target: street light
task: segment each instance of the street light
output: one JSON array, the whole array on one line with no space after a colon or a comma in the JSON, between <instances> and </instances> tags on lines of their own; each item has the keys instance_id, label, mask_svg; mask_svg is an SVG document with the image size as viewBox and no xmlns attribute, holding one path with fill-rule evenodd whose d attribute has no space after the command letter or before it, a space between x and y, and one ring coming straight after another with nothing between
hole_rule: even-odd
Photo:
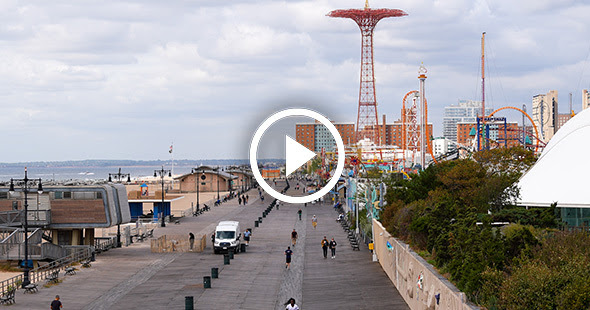
<instances>
[{"instance_id":1,"label":"street light","mask_svg":"<svg viewBox=\"0 0 590 310\"><path fill-rule=\"evenodd\" d=\"M201 181L202 180L204 181L206 178L204 171L203 171L201 175L199 177L195 177L195 178L197 185L197 211L199 211L199 184ZM191 171L191 173L194 173L198 171L200 169L196 168L193 168Z\"/></svg>"},{"instance_id":2,"label":"street light","mask_svg":"<svg viewBox=\"0 0 590 310\"><path fill-rule=\"evenodd\" d=\"M129 183L131 182L129 173L121 173L121 168L119 168L118 173L109 173L108 183L109 182L113 182L113 177L114 177L116 181L121 182L126 176L127 178L126 182ZM118 248L122 246L121 242L121 238L120 223L118 223L117 226L117 238L116 242Z\"/></svg>"},{"instance_id":3,"label":"street light","mask_svg":"<svg viewBox=\"0 0 590 310\"><path fill-rule=\"evenodd\" d=\"M167 170L162 167L160 170L154 170L154 177L160 176L161 178L162 192L162 204L160 208L160 212L159 213L162 220L161 224L161 228L166 226L164 218L164 200L165 196L164 187L164 178L167 173L170 178L171 176L171 170Z\"/></svg>"},{"instance_id":4,"label":"street light","mask_svg":"<svg viewBox=\"0 0 590 310\"><path fill-rule=\"evenodd\" d=\"M108 183L109 182L113 182L112 179L113 176L118 182L120 182L124 179L123 178L127 177L127 178L126 182L129 183L131 182L130 178L130 174L126 173L121 173L121 168L119 168L118 173L109 173Z\"/></svg>"},{"instance_id":5,"label":"street light","mask_svg":"<svg viewBox=\"0 0 590 310\"><path fill-rule=\"evenodd\" d=\"M220 200L219 187L219 166L216 171L217 173L217 197L218 201Z\"/></svg>"},{"instance_id":6,"label":"street light","mask_svg":"<svg viewBox=\"0 0 590 310\"><path fill-rule=\"evenodd\" d=\"M27 169L25 166L25 174L24 179L11 179L9 190L9 193L13 193L15 191L14 186L15 182L18 186L22 187L22 191L24 192L24 242L24 274L23 281L21 287L23 288L30 284L29 275L28 252L28 216L27 218L28 210L28 194L32 186L37 185L38 189L37 188L38 195L43 193L41 178L37 179L28 179Z\"/></svg>"}]
</instances>

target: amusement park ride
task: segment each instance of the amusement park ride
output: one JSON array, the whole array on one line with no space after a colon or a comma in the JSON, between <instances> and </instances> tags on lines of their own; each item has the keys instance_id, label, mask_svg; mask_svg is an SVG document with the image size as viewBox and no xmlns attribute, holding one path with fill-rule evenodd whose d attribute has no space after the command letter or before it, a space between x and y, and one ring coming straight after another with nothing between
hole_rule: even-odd
<instances>
[{"instance_id":1,"label":"amusement park ride","mask_svg":"<svg viewBox=\"0 0 590 310\"><path fill-rule=\"evenodd\" d=\"M427 70L422 63L419 69L419 91L413 90L405 94L402 100L401 119L401 145L397 146L385 145L386 138L382 136L381 131L385 132L379 124L375 91L373 53L373 32L376 25L381 19L389 17L400 17L408 15L404 11L396 9L371 9L367 0L364 9L333 10L327 16L353 19L359 27L362 35L361 52L361 67L358 110L355 137L356 145L346 147L346 164L355 171L377 167L388 172L401 172L407 176L407 171L415 173L433 163L453 157L446 153L438 158L434 156L428 130L428 110L425 95L425 83ZM534 145L528 135L535 139L534 148L536 153L545 144L540 140L538 130L530 116L522 109L509 106L497 109L489 115L485 116L485 31L481 39L481 57L482 113L477 118L476 131L471 145L465 145L454 142L457 158L460 150L465 155L480 150L511 145L518 143L530 148ZM508 141L517 135L509 133L515 129L506 127L506 117L493 117L496 113L507 109L515 110L523 114L523 128L525 128L524 115L530 122L535 134L522 131L522 140L517 138L518 142ZM320 175L329 179L331 167L335 161L337 154L322 149Z\"/></svg>"}]
</instances>

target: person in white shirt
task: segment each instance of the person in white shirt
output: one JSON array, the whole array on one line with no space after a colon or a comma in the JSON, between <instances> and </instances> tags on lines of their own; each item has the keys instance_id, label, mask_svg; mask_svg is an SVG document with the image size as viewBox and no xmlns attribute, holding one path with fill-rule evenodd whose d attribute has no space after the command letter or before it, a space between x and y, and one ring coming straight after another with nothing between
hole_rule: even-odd
<instances>
[{"instance_id":1,"label":"person in white shirt","mask_svg":"<svg viewBox=\"0 0 590 310\"><path fill-rule=\"evenodd\" d=\"M299 310L300 308L296 305L295 300L294 298L290 298L286 304L286 310Z\"/></svg>"}]
</instances>

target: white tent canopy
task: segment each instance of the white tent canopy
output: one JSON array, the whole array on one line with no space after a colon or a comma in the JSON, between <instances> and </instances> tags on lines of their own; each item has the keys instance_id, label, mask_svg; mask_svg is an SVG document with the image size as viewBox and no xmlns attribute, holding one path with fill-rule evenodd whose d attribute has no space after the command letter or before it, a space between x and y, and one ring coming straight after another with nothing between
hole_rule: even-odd
<instances>
[{"instance_id":1,"label":"white tent canopy","mask_svg":"<svg viewBox=\"0 0 590 310\"><path fill-rule=\"evenodd\" d=\"M520 189L520 198L517 202L518 205L529 206L548 206L557 201L557 207L590 208L590 108L579 113L560 128L547 145L540 157L533 167L520 178L518 185Z\"/></svg>"}]
</instances>

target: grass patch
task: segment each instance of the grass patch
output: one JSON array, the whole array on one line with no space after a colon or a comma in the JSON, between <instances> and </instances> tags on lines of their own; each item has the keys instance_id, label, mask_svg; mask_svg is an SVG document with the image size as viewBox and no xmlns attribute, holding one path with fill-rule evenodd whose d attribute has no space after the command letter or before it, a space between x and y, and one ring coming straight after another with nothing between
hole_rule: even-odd
<instances>
[{"instance_id":1,"label":"grass patch","mask_svg":"<svg viewBox=\"0 0 590 310\"><path fill-rule=\"evenodd\" d=\"M45 288L49 288L53 286L57 285L63 282L63 280L61 279L56 279L58 280L48 283L44 284L43 287Z\"/></svg>"},{"instance_id":2,"label":"grass patch","mask_svg":"<svg viewBox=\"0 0 590 310\"><path fill-rule=\"evenodd\" d=\"M12 266L8 263L1 263L0 266L0 271L5 272L21 272L22 270L22 269L18 267Z\"/></svg>"}]
</instances>

